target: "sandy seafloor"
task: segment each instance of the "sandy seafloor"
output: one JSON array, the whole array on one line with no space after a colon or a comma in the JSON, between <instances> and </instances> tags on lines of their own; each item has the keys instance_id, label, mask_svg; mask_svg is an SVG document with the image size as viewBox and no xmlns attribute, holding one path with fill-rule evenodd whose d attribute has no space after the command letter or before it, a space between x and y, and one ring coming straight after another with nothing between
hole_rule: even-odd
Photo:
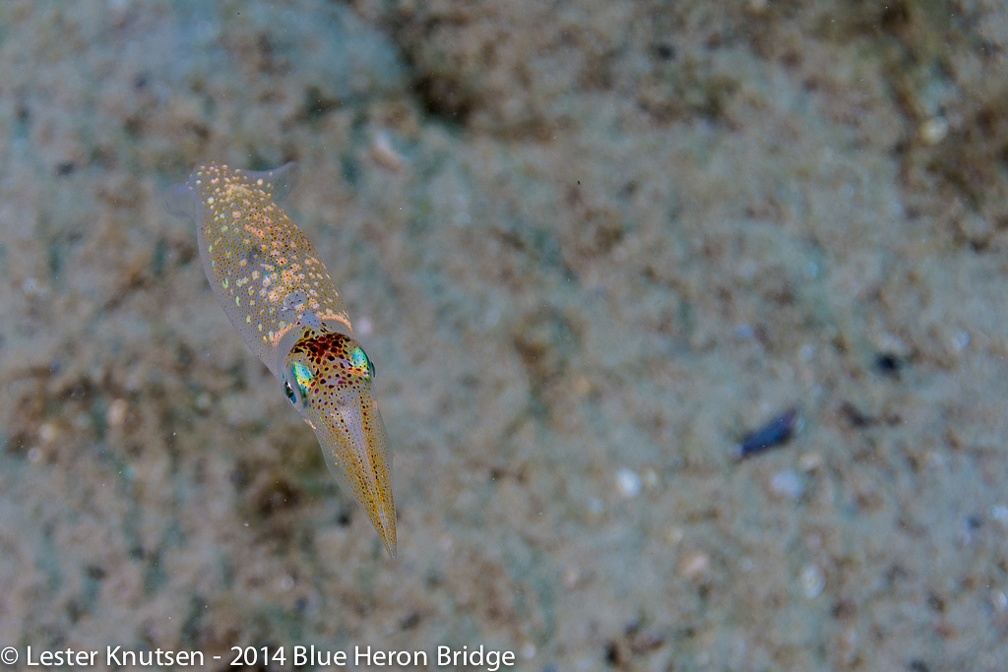
<instances>
[{"instance_id":1,"label":"sandy seafloor","mask_svg":"<svg viewBox=\"0 0 1008 672\"><path fill-rule=\"evenodd\" d=\"M1008 16L998 0L868 2L586 0L573 3L382 0L288 3L114 2L0 3L0 646L15 646L24 670L26 649L195 649L226 657L202 669L225 670L230 646L285 647L312 645L332 651L368 646L430 654L440 645L515 651L520 670L1005 670L1008 654ZM316 439L230 325L204 279L192 226L165 213L163 191L209 159L258 170L298 160L302 179L286 205L326 260L377 370L377 393L395 455L399 558L388 560L369 522L328 475ZM740 463L732 458L740 436L794 405L802 427L788 445Z\"/></svg>"}]
</instances>

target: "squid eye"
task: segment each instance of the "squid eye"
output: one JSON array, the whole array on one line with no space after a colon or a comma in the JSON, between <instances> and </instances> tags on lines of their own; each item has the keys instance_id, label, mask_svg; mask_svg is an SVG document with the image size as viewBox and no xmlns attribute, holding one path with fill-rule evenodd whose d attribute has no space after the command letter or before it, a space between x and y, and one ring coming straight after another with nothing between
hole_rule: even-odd
<instances>
[{"instance_id":1,"label":"squid eye","mask_svg":"<svg viewBox=\"0 0 1008 672\"><path fill-rule=\"evenodd\" d=\"M314 377L311 370L301 362L295 362L291 364L284 377L284 392L287 397L295 407L302 405L306 405L308 400L309 388L312 383Z\"/></svg>"},{"instance_id":2,"label":"squid eye","mask_svg":"<svg viewBox=\"0 0 1008 672\"><path fill-rule=\"evenodd\" d=\"M367 378L375 378L375 369L372 362L362 348L358 346L351 352L351 361L354 367L359 371L361 371L361 375ZM366 370L366 374L362 373Z\"/></svg>"}]
</instances>

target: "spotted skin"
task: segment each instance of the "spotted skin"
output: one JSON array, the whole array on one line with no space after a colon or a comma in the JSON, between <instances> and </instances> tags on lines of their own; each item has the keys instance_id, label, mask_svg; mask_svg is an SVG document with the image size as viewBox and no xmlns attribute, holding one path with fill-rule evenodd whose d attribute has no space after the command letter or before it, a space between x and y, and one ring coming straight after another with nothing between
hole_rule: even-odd
<instances>
[{"instance_id":1,"label":"spotted skin","mask_svg":"<svg viewBox=\"0 0 1008 672\"><path fill-rule=\"evenodd\" d=\"M383 423L372 389L375 367L352 335L352 325L330 275L312 244L279 205L292 188L296 166L290 163L272 171L253 172L210 163L196 169L185 184L174 188L169 196L168 209L195 221L201 259L210 285L230 321L248 345L282 383L285 394L316 434L330 470L344 489L364 507L391 557L397 554L394 498L391 487L392 460Z\"/></svg>"}]
</instances>

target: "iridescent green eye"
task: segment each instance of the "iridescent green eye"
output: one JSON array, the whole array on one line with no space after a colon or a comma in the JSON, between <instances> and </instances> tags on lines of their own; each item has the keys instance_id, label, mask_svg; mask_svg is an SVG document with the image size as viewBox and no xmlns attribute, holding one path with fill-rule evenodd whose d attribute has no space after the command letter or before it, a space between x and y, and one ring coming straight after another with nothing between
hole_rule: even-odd
<instances>
[{"instance_id":1,"label":"iridescent green eye","mask_svg":"<svg viewBox=\"0 0 1008 672\"><path fill-rule=\"evenodd\" d=\"M351 354L351 362L355 368L361 371L366 370L367 374L366 377L371 378L375 378L375 372L374 365L363 350L363 349L358 346L354 348Z\"/></svg>"},{"instance_id":2,"label":"iridescent green eye","mask_svg":"<svg viewBox=\"0 0 1008 672\"><path fill-rule=\"evenodd\" d=\"M314 377L310 369L301 362L294 362L292 366L292 372L299 387L302 397L306 397L308 393L308 387Z\"/></svg>"},{"instance_id":3,"label":"iridescent green eye","mask_svg":"<svg viewBox=\"0 0 1008 672\"><path fill-rule=\"evenodd\" d=\"M284 377L284 392L293 405L306 404L309 391L309 387L312 383L313 375L310 369L301 362L293 362Z\"/></svg>"}]
</instances>

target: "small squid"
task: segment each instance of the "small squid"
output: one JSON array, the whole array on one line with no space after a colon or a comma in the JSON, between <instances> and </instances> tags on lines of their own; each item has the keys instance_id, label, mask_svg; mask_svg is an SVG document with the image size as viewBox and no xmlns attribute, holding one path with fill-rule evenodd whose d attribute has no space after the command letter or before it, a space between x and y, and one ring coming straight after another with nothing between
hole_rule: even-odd
<instances>
[{"instance_id":1,"label":"small squid","mask_svg":"<svg viewBox=\"0 0 1008 672\"><path fill-rule=\"evenodd\" d=\"M170 190L168 210L195 222L200 256L208 280L224 312L250 348L278 379L286 396L317 435L329 469L339 483L366 510L390 557L397 556L396 518L392 487L392 459L384 426L372 389L376 369L353 336L351 323L332 278L311 242L278 204L292 191L297 164L289 163L271 171L253 172L215 164L199 166L185 183Z\"/></svg>"}]
</instances>

